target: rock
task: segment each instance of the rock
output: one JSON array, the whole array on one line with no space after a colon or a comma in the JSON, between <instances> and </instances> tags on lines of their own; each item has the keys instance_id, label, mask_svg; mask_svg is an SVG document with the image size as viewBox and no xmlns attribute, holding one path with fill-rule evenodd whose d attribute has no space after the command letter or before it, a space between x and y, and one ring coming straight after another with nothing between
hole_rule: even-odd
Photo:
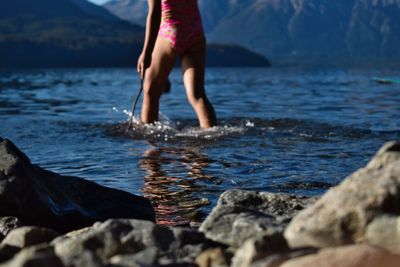
<instances>
[{"instance_id":1,"label":"rock","mask_svg":"<svg viewBox=\"0 0 400 267\"><path fill-rule=\"evenodd\" d=\"M50 247L46 245L38 245L40 246L35 246L27 248L22 250L17 254L10 260L1 264L0 263L0 267L11 267L9 266L16 267L64 267L60 259L55 255L54 250Z\"/></svg>"},{"instance_id":2,"label":"rock","mask_svg":"<svg viewBox=\"0 0 400 267\"><path fill-rule=\"evenodd\" d=\"M16 247L3 244L0 244L0 262L2 262L6 261L10 259L17 253L21 250L20 249Z\"/></svg>"},{"instance_id":3,"label":"rock","mask_svg":"<svg viewBox=\"0 0 400 267\"><path fill-rule=\"evenodd\" d=\"M23 225L21 221L18 218L14 217L7 216L5 217L1 217L0 220L0 235L5 236L12 230L16 228L20 227Z\"/></svg>"},{"instance_id":4,"label":"rock","mask_svg":"<svg viewBox=\"0 0 400 267\"><path fill-rule=\"evenodd\" d=\"M311 254L314 254L319 250L315 249L310 248L306 249L294 250L282 253L282 252L270 255L267 256L254 262L250 265L248 266L255 267L279 267L286 261L296 258ZM247 266L243 265L243 267Z\"/></svg>"},{"instance_id":5,"label":"rock","mask_svg":"<svg viewBox=\"0 0 400 267\"><path fill-rule=\"evenodd\" d=\"M200 228L201 232L205 233L206 237L212 240L228 245L236 247L240 247L240 245L248 239L261 235L267 235L271 236L282 233L284 229L284 225L280 224L273 216L252 210L240 206L220 205L215 207L211 213L203 223Z\"/></svg>"},{"instance_id":6,"label":"rock","mask_svg":"<svg viewBox=\"0 0 400 267\"><path fill-rule=\"evenodd\" d=\"M277 194L265 192L261 193L239 190L229 190L221 195L217 206L213 209L211 213L201 225L200 231L205 233L206 237L212 240L234 247L239 247L248 239L260 236L270 236L274 238L278 235L282 235L285 227L292 217L305 207L315 200L306 197L283 194Z\"/></svg>"},{"instance_id":7,"label":"rock","mask_svg":"<svg viewBox=\"0 0 400 267\"><path fill-rule=\"evenodd\" d=\"M208 249L203 252L196 258L196 262L199 267L229 267L230 265L230 260L232 256L224 250L220 248L210 248L212 249Z\"/></svg>"},{"instance_id":8,"label":"rock","mask_svg":"<svg viewBox=\"0 0 400 267\"><path fill-rule=\"evenodd\" d=\"M36 227L32 227L26 226L24 227L16 228L9 233L2 242L1 244L15 247L21 249L30 246L37 245L37 244L49 242L59 235L59 234L52 230L44 228Z\"/></svg>"},{"instance_id":9,"label":"rock","mask_svg":"<svg viewBox=\"0 0 400 267\"><path fill-rule=\"evenodd\" d=\"M160 253L158 249L153 247L150 248L146 249L145 249L135 254L133 254L117 255L112 257L109 262L112 264L122 267L136 267L149 266L155 266L157 262L157 259Z\"/></svg>"},{"instance_id":10,"label":"rock","mask_svg":"<svg viewBox=\"0 0 400 267\"><path fill-rule=\"evenodd\" d=\"M315 197L310 197L287 194L280 193L262 192L239 190L228 190L221 195L218 201L218 205L229 205L242 206L257 211L269 214L274 216L281 221L290 220L300 211L314 203L318 199Z\"/></svg>"},{"instance_id":11,"label":"rock","mask_svg":"<svg viewBox=\"0 0 400 267\"><path fill-rule=\"evenodd\" d=\"M368 226L366 232L366 240L369 244L378 246L383 248L395 254L400 254L400 216L384 215L373 220Z\"/></svg>"},{"instance_id":12,"label":"rock","mask_svg":"<svg viewBox=\"0 0 400 267\"><path fill-rule=\"evenodd\" d=\"M92 225L96 221L104 221L110 218L134 218L154 221L155 217L153 208L147 199L122 191L101 186L81 178L60 175L43 169L30 163L29 159L11 142L4 139L0 144L0 207L1 205L0 216L14 216L19 218L27 225L35 225L53 229L62 233Z\"/></svg>"},{"instance_id":13,"label":"rock","mask_svg":"<svg viewBox=\"0 0 400 267\"><path fill-rule=\"evenodd\" d=\"M58 238L52 242L55 248L55 252L62 260L66 266L84 266L82 262L82 254L90 255L98 260L100 264L110 263L125 266L131 259L136 265L144 261L152 261L156 260L158 264L166 265L171 264L191 263L195 261L196 257L207 249L218 245L206 239L203 234L191 229L173 228L169 228L146 221L122 219L115 219L101 223L97 223L90 229L85 231L80 235L74 235L71 237Z\"/></svg>"},{"instance_id":14,"label":"rock","mask_svg":"<svg viewBox=\"0 0 400 267\"><path fill-rule=\"evenodd\" d=\"M317 266L330 267L338 267L336 266L345 267L399 267L400 256L392 254L381 248L363 244L358 245L354 245L339 247L322 249L317 253L293 259L285 262L279 267L308 267L312 266L319 267Z\"/></svg>"},{"instance_id":15,"label":"rock","mask_svg":"<svg viewBox=\"0 0 400 267\"><path fill-rule=\"evenodd\" d=\"M398 143L394 141L384 144L380 149L374 157L368 164L366 167L368 169L381 169L389 165L394 162L400 162L400 143Z\"/></svg>"},{"instance_id":16,"label":"rock","mask_svg":"<svg viewBox=\"0 0 400 267\"><path fill-rule=\"evenodd\" d=\"M252 263L267 256L278 252L282 253L289 250L288 246L285 240L281 234L277 234L274 236L266 235L247 240L236 252L232 260L231 267L251 267Z\"/></svg>"},{"instance_id":17,"label":"rock","mask_svg":"<svg viewBox=\"0 0 400 267\"><path fill-rule=\"evenodd\" d=\"M373 219L383 213L400 214L400 167L399 144L395 143L389 143L384 146L371 161L366 168L360 169L347 178L338 186L331 189L320 199L313 205L299 213L291 222L285 232L285 236L292 248L305 247L325 247L341 245L364 241L366 228Z\"/></svg>"}]
</instances>

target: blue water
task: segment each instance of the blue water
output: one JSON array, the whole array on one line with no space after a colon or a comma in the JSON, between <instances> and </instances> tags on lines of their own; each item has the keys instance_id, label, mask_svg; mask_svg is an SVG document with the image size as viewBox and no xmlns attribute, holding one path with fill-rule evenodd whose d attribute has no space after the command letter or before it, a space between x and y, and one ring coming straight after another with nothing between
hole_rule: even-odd
<instances>
[{"instance_id":1,"label":"blue water","mask_svg":"<svg viewBox=\"0 0 400 267\"><path fill-rule=\"evenodd\" d=\"M209 68L206 77L207 91L219 117L220 127L206 131L198 130L196 117L186 101L179 68L171 74L172 93L163 96L161 105L162 123L153 127L135 127L135 131L126 131L126 120L139 84L136 72L128 69L97 69L0 71L0 136L9 138L27 154L33 162L45 168L62 174L83 177L103 185L146 196L152 199L158 213L158 222L177 225L204 219L223 191L234 188L313 195L319 195L367 162L382 144L390 140L400 140L400 84L382 85L374 81L372 77L400 77L400 71L392 70L301 69L291 68L249 69Z\"/></svg>"}]
</instances>

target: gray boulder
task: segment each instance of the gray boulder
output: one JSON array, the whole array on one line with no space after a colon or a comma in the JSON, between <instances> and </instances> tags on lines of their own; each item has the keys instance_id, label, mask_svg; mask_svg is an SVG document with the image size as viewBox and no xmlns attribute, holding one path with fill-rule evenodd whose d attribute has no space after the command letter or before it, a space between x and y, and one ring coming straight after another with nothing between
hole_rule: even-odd
<instances>
[{"instance_id":1,"label":"gray boulder","mask_svg":"<svg viewBox=\"0 0 400 267\"><path fill-rule=\"evenodd\" d=\"M367 226L373 219L385 213L394 214L400 214L400 144L392 142L385 145L376 155L366 167L357 171L347 178L338 186L330 190L319 200L315 204L301 212L293 219L285 232L285 236L291 247L324 247L335 246L359 242L364 240Z\"/></svg>"},{"instance_id":2,"label":"gray boulder","mask_svg":"<svg viewBox=\"0 0 400 267\"><path fill-rule=\"evenodd\" d=\"M200 228L200 231L204 232L207 238L231 246L238 248L248 239L261 235L275 236L281 234L284 230L284 225L277 221L276 218L270 215L259 212L239 206L221 205L215 207L212 212L203 223Z\"/></svg>"},{"instance_id":3,"label":"gray boulder","mask_svg":"<svg viewBox=\"0 0 400 267\"><path fill-rule=\"evenodd\" d=\"M248 239L266 235L272 239L281 239L285 227L292 217L302 209L314 202L314 198L310 198L285 194L277 194L265 192L259 193L250 191L238 190L229 190L221 195L217 205L203 223L200 228L201 232L205 233L206 237L212 240L231 246L238 248Z\"/></svg>"},{"instance_id":4,"label":"gray boulder","mask_svg":"<svg viewBox=\"0 0 400 267\"><path fill-rule=\"evenodd\" d=\"M56 254L60 257L66 266L82 266L87 260L81 255L97 260L99 264L111 263L116 265L127 266L130 261L134 267L136 264L149 264L149 266L160 264L164 265L177 264L194 263L197 256L207 249L218 245L205 238L204 235L195 230L180 228L169 228L146 221L122 219L115 219L101 223L97 223L91 228L86 230L79 235L69 235L55 239L52 243L55 249Z\"/></svg>"},{"instance_id":5,"label":"gray boulder","mask_svg":"<svg viewBox=\"0 0 400 267\"><path fill-rule=\"evenodd\" d=\"M13 143L8 140L0 139L0 216L14 216L20 219L26 225L34 225L53 229L62 233L92 225L95 221L104 221L110 218L133 218L154 221L155 217L153 208L147 199L119 190L104 187L80 178L60 175L43 169L31 163L27 156L22 153Z\"/></svg>"},{"instance_id":6,"label":"gray boulder","mask_svg":"<svg viewBox=\"0 0 400 267\"><path fill-rule=\"evenodd\" d=\"M221 195L218 201L218 205L230 205L246 207L246 208L271 215L280 221L286 221L292 219L300 211L314 203L318 199L315 197L311 197L287 194L281 193L261 192L241 190L228 190Z\"/></svg>"}]
</instances>

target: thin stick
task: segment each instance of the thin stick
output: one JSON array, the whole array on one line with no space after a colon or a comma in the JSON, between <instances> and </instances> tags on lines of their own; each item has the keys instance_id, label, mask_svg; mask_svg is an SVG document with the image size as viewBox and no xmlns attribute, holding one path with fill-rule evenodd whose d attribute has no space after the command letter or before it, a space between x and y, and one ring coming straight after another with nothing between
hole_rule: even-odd
<instances>
[{"instance_id":1,"label":"thin stick","mask_svg":"<svg viewBox=\"0 0 400 267\"><path fill-rule=\"evenodd\" d=\"M132 126L132 121L134 117L135 112L137 104L138 101L143 90L143 81L141 78L140 83L140 88L138 93L135 99L132 110L132 114L130 118L129 123L128 129L132 128L133 124Z\"/></svg>"}]
</instances>

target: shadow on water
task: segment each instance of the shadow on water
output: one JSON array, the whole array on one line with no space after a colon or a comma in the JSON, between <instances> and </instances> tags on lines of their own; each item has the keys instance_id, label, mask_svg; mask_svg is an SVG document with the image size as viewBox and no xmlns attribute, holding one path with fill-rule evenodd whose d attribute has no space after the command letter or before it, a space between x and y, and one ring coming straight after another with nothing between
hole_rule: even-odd
<instances>
[{"instance_id":1,"label":"shadow on water","mask_svg":"<svg viewBox=\"0 0 400 267\"><path fill-rule=\"evenodd\" d=\"M206 155L200 153L191 148L165 147L152 147L144 152L139 162L139 167L146 172L144 180L143 194L152 201L156 213L157 223L167 225L187 225L191 222L199 222L205 216L200 209L205 205L211 204L208 199L197 197L195 193L201 192L203 188L202 181L213 180L212 176L204 174L203 170L207 168L211 162Z\"/></svg>"}]
</instances>

